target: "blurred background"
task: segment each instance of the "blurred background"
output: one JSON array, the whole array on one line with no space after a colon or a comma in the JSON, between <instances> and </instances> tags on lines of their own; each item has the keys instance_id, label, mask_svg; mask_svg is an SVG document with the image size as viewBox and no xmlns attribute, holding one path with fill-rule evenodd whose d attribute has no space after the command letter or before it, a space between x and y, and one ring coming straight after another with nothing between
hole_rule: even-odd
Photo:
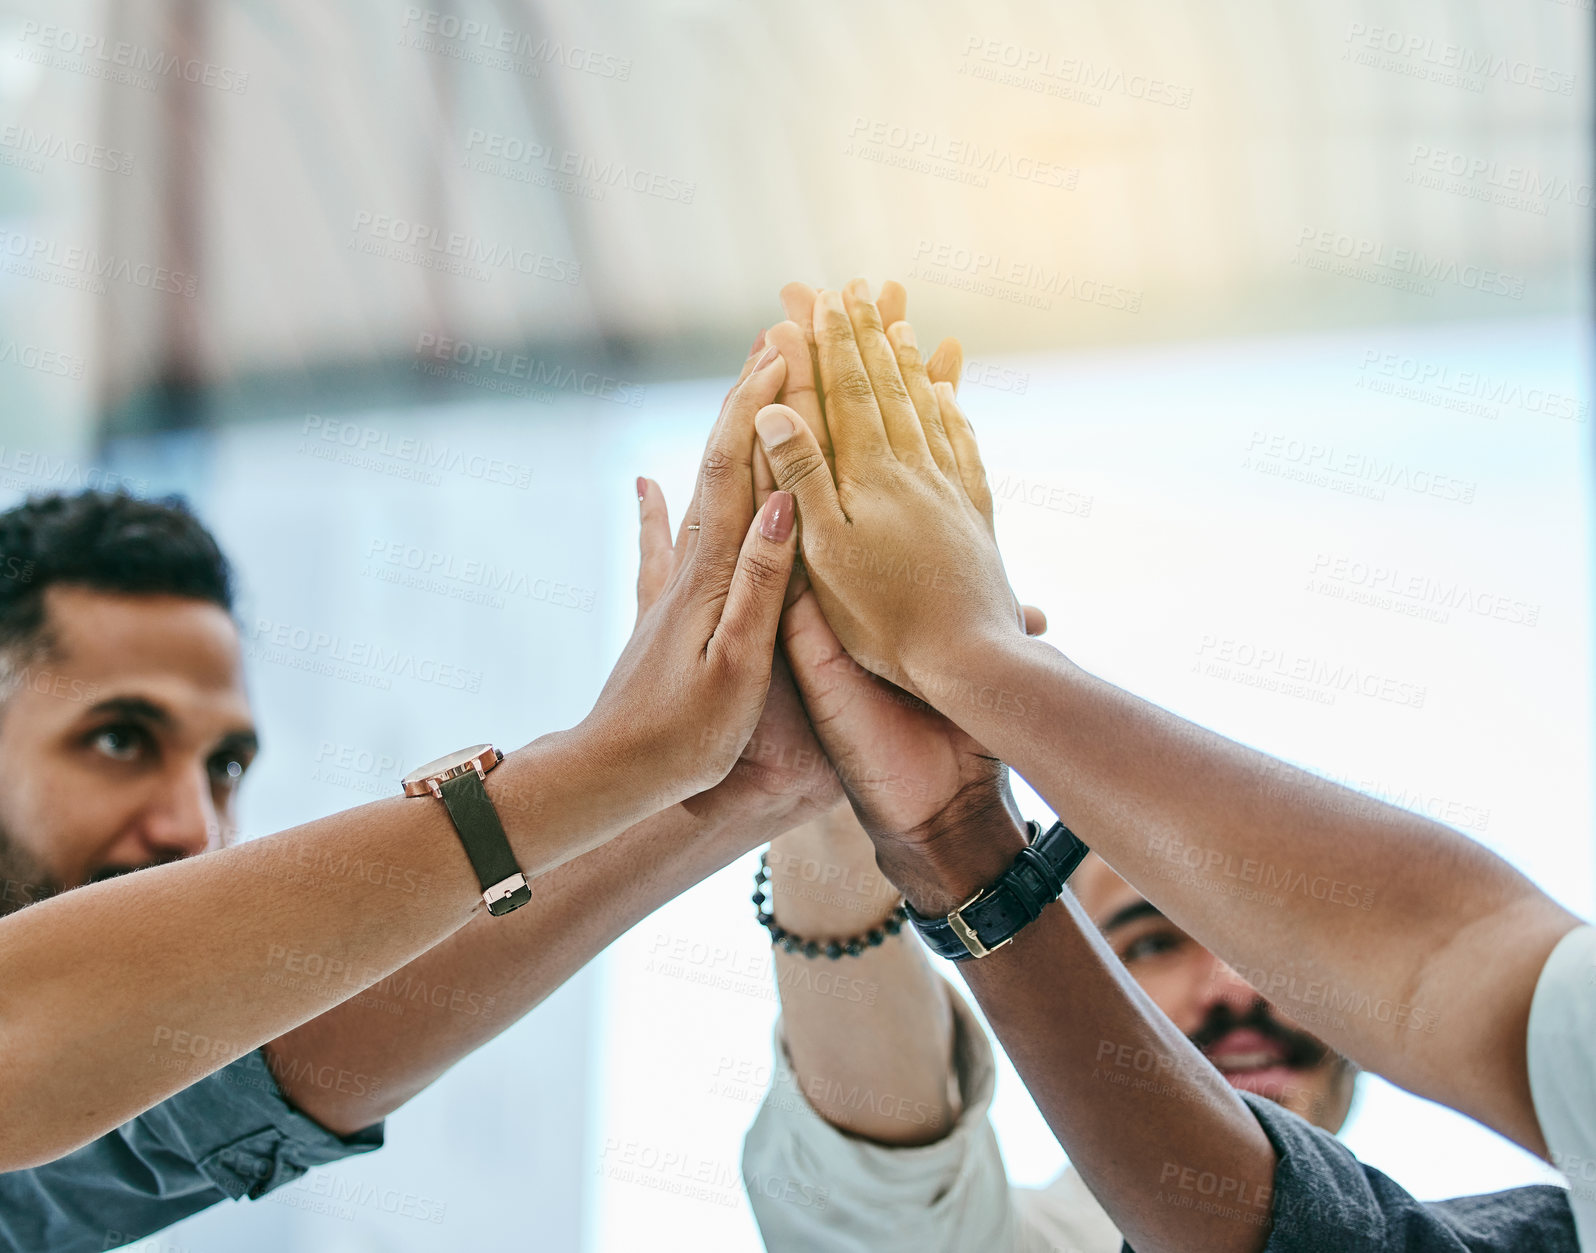
<instances>
[{"instance_id":1,"label":"blurred background","mask_svg":"<svg viewBox=\"0 0 1596 1253\"><path fill-rule=\"evenodd\" d=\"M483 738L508 747L580 719L633 620L636 474L658 478L679 510L720 397L785 281L903 280L922 342L956 333L967 349L963 391L999 500L999 536L1019 595L1050 612L1052 642L1093 671L1225 733L1458 827L1511 860L1574 910L1592 916L1590 444L1591 4L1556 0L1130 0L753 5L714 0L362 3L41 0L0 3L0 497L89 486L188 495L240 569L244 634L265 750L244 791L245 830L256 836L387 793L410 765ZM390 1120L387 1148L247 1205L223 1206L139 1247L167 1250L758 1249L738 1174L741 1139L768 1082L775 995L764 936L748 915L751 856L659 911L517 1027ZM1483 1191L1551 1177L1535 1160L1460 1117L1367 1079L1346 1142L1423 1198ZM994 1116L1012 1178L1043 1184L1064 1157L1006 1066ZM1279 679L1302 660L1391 680L1399 701ZM393 675L336 660L374 643L419 663ZM470 666L473 692L421 682L428 661ZM297 650L270 644L281 625L333 642Z\"/></svg>"}]
</instances>

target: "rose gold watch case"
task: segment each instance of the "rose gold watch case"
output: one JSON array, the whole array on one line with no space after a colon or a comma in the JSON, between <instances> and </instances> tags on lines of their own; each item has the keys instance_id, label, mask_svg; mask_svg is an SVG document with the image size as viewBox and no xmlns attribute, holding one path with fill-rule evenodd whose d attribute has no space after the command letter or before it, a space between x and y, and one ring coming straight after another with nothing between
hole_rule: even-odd
<instances>
[{"instance_id":1,"label":"rose gold watch case","mask_svg":"<svg viewBox=\"0 0 1596 1253\"><path fill-rule=\"evenodd\" d=\"M402 793L408 797L432 796L441 798L440 788L442 784L473 770L481 777L502 761L504 755L490 744L480 744L445 755L408 773L402 781Z\"/></svg>"}]
</instances>

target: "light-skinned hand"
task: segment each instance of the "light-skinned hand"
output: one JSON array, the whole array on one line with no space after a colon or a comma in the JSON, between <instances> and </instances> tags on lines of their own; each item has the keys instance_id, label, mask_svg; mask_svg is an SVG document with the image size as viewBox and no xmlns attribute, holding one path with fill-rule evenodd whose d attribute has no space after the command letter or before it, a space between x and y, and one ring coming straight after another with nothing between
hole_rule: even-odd
<instances>
[{"instance_id":1,"label":"light-skinned hand","mask_svg":"<svg viewBox=\"0 0 1596 1253\"><path fill-rule=\"evenodd\" d=\"M953 650L1024 630L994 541L989 490L974 438L949 381L931 381L919 361L911 328L900 319L889 334L864 284L856 279L845 293L820 291L813 302L812 333L830 461L806 414L793 403L768 405L755 417L760 441L776 485L798 500L804 566L824 616L849 654L871 671L919 695L921 682L941 682ZM771 331L773 344L792 332Z\"/></svg>"}]
</instances>

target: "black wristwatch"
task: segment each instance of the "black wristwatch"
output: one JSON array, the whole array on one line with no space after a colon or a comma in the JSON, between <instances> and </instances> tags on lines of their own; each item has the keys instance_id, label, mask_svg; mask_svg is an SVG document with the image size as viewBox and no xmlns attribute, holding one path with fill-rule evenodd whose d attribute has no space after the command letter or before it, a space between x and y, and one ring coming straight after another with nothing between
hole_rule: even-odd
<instances>
[{"instance_id":1,"label":"black wristwatch","mask_svg":"<svg viewBox=\"0 0 1596 1253\"><path fill-rule=\"evenodd\" d=\"M909 906L906 914L931 951L954 962L983 958L1012 941L1017 933L1040 915L1045 905L1058 899L1066 881L1090 849L1060 821L1043 834L1037 821L1028 822L1032 840L997 881L975 894L945 917L925 917Z\"/></svg>"},{"instance_id":2,"label":"black wristwatch","mask_svg":"<svg viewBox=\"0 0 1596 1253\"><path fill-rule=\"evenodd\" d=\"M411 772L401 783L404 795L414 797L431 795L444 803L483 890L483 898L490 914L498 916L512 911L529 902L532 894L483 782L485 774L500 763L504 755L487 743L448 755Z\"/></svg>"}]
</instances>

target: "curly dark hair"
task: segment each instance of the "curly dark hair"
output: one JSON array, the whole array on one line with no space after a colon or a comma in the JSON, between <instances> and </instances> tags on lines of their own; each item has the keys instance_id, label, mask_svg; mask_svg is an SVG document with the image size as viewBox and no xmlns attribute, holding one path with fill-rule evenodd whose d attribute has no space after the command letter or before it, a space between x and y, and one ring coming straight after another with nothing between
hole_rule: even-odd
<instances>
[{"instance_id":1,"label":"curly dark hair","mask_svg":"<svg viewBox=\"0 0 1596 1253\"><path fill-rule=\"evenodd\" d=\"M71 494L57 493L36 496L0 515L0 647L12 662L49 650L43 593L53 585L72 585L110 593L183 596L212 603L232 614L234 589L231 567L212 536L178 495L150 501L126 493L91 490Z\"/></svg>"}]
</instances>

